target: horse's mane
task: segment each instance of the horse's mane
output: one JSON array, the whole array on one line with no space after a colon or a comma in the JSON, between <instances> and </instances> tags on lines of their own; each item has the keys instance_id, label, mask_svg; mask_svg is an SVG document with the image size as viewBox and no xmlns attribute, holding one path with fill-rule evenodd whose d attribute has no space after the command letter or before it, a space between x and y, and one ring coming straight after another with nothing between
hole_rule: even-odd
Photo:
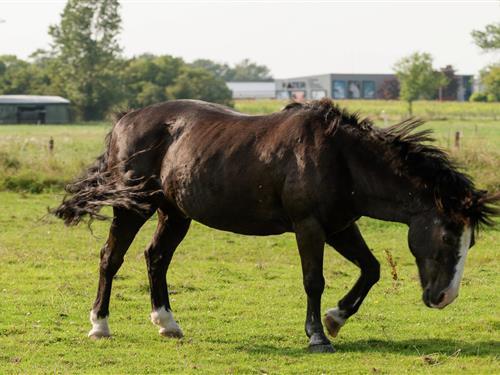
<instances>
[{"instance_id":1,"label":"horse's mane","mask_svg":"<svg viewBox=\"0 0 500 375\"><path fill-rule=\"evenodd\" d=\"M438 210L458 219L464 218L470 220L471 225L477 228L481 225L493 225L492 217L499 214L500 210L496 205L500 200L500 194L489 194L483 190L478 190L468 175L458 170L458 166L445 151L432 144L435 140L430 129L414 131L424 123L420 118L410 118L386 128L378 128L369 118L361 119L358 113L351 113L335 104L329 98L305 103L291 103L285 107L284 111L304 110L309 111L323 121L327 135L334 135L339 128L354 132L367 141L380 151L393 170L399 175L407 178L432 194L435 203Z\"/></svg>"}]
</instances>

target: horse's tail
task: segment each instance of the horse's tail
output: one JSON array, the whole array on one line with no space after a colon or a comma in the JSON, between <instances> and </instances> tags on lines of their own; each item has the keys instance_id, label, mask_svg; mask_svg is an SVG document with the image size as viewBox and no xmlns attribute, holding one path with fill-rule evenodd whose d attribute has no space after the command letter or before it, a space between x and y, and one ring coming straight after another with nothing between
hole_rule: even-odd
<instances>
[{"instance_id":1,"label":"horse's tail","mask_svg":"<svg viewBox=\"0 0 500 375\"><path fill-rule=\"evenodd\" d=\"M139 212L143 212L151 206L143 199L150 195L144 190L145 181L137 181L132 184L125 184L116 177L118 171L114 167L110 168L108 162L110 149L112 130L106 135L105 142L105 150L85 172L84 174L69 184L65 188L67 194L60 205L51 212L56 216L60 218L69 226L78 224L84 216L88 216L92 219L106 219L109 218L99 212L103 206L108 206L133 210ZM117 115L117 120L126 115L126 111Z\"/></svg>"}]
</instances>

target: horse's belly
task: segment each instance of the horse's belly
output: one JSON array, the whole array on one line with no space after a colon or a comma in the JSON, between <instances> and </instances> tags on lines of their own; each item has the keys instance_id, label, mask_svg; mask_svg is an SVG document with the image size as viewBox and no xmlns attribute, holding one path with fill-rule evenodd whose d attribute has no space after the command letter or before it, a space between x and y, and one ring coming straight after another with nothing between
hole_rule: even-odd
<instances>
[{"instance_id":1,"label":"horse's belly","mask_svg":"<svg viewBox=\"0 0 500 375\"><path fill-rule=\"evenodd\" d=\"M289 231L291 227L282 206L281 199L280 177L276 171L280 169L270 165L269 161L261 160L254 144L255 137L248 137L248 141L219 144L220 138L215 139L210 142L193 133L180 139L170 146L164 158L162 170L162 185L167 198L171 201L188 217L214 228L238 233L260 235L277 234Z\"/></svg>"},{"instance_id":2,"label":"horse's belly","mask_svg":"<svg viewBox=\"0 0 500 375\"><path fill-rule=\"evenodd\" d=\"M279 234L291 230L291 226L283 209L279 198L271 188L262 184L241 180L234 180L229 184L226 179L201 178L203 179L179 178L174 180L168 180L163 183L165 193L169 199L181 210L184 215L210 227L242 234L263 235Z\"/></svg>"},{"instance_id":3,"label":"horse's belly","mask_svg":"<svg viewBox=\"0 0 500 375\"><path fill-rule=\"evenodd\" d=\"M258 221L243 220L239 217L237 221L230 222L216 217L206 217L202 218L192 218L195 220L209 227L225 231L246 235L254 235L258 236L275 235L291 231L291 228L284 223L277 221L260 220Z\"/></svg>"},{"instance_id":4,"label":"horse's belly","mask_svg":"<svg viewBox=\"0 0 500 375\"><path fill-rule=\"evenodd\" d=\"M255 201L247 199L243 195L237 198L222 195L216 196L208 196L204 194L205 199L200 200L200 197L193 199L189 196L178 197L176 204L183 212L187 216L207 226L221 230L229 231L241 234L256 235L265 235L280 234L291 230L291 226L288 222L281 209L273 204L265 204L261 201Z\"/></svg>"}]
</instances>

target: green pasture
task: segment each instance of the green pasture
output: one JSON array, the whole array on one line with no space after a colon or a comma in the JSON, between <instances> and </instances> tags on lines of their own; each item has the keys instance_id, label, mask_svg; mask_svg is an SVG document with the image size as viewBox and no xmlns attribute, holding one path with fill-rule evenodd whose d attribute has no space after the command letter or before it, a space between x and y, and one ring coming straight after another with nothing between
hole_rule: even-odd
<instances>
[{"instance_id":1,"label":"green pasture","mask_svg":"<svg viewBox=\"0 0 500 375\"><path fill-rule=\"evenodd\" d=\"M362 218L359 224L367 242L382 265L382 278L369 295L358 313L347 323L333 343L337 351L333 354L311 354L306 350L308 341L304 333L305 303L299 259L293 235L261 237L243 236L214 230L194 222L175 255L168 275L174 313L185 333L183 340L162 338L149 320L150 306L147 276L143 252L154 231L155 217L147 222L130 249L114 283L111 305L110 327L115 337L93 342L85 337L90 327L88 314L96 292L99 250L106 237L109 222L94 222L92 232L84 225L69 229L47 213L47 208L56 206L64 194L61 187L102 151L104 136L111 126L103 123L54 126L0 125L0 369L0 373L110 373L317 374L374 374L455 373L488 374L499 372L500 316L498 258L500 226L482 231L468 258L459 298L445 310L428 309L422 302L416 266L407 247L406 226ZM482 188L500 191L500 127L495 118L500 112L499 107L488 107L495 115L444 116L447 120L434 120L425 125L434 128L438 144L450 151ZM328 247L325 262L326 288L323 299L323 310L334 306L356 281L358 270ZM270 105L282 105L274 101L237 102L238 110L256 113ZM383 127L384 121L376 116L382 106L369 107L363 102L351 102L352 107L358 105ZM461 147L457 150L453 144L456 130L462 133ZM395 260L396 280L392 276L388 254ZM51 137L54 141L54 150L50 152L47 145ZM471 103L449 103L458 106Z\"/></svg>"},{"instance_id":2,"label":"green pasture","mask_svg":"<svg viewBox=\"0 0 500 375\"><path fill-rule=\"evenodd\" d=\"M112 124L102 123L89 125L76 124L72 125L6 125L0 126L0 190L39 193L43 191L60 191L68 181L78 174L103 151L105 134L110 130ZM480 186L492 190L500 190L500 182L497 171L500 164L500 120L475 120L460 120L430 121L424 126L431 127L435 132L435 138L440 146L449 150L457 161L462 164L471 175L478 180ZM455 132L461 132L461 141L459 150L454 147ZM49 141L52 137L54 141L54 150L49 152ZM384 126L384 121L377 120L377 125ZM388 121L388 125L395 121Z\"/></svg>"},{"instance_id":3,"label":"green pasture","mask_svg":"<svg viewBox=\"0 0 500 375\"><path fill-rule=\"evenodd\" d=\"M460 102L452 101L443 102L435 101L415 101L413 104L413 115L421 117L430 120L446 120L453 119L457 120L472 119L491 119L495 120L500 119L500 107L499 103ZM353 111L359 111L363 115L368 115L374 119L382 119L387 118L392 120L406 117L408 113L408 106L406 102L395 100L335 100L336 103ZM284 107L290 101L282 100L236 100L235 105L236 109L246 113L255 114L262 114L277 111Z\"/></svg>"},{"instance_id":4,"label":"green pasture","mask_svg":"<svg viewBox=\"0 0 500 375\"><path fill-rule=\"evenodd\" d=\"M98 253L106 235L108 223L94 223L92 236L87 227L65 228L56 218L44 217L47 207L55 206L60 198L59 194L22 194L5 192L0 194L2 204L0 242L0 373L214 373L323 374L344 373L491 373L498 369L499 315L497 252L500 235L499 229L484 231L468 258L460 296L455 303L441 311L431 310L422 303L416 267L406 245L406 227L367 219L361 221L361 227L367 241L382 265L382 278L369 295L357 315L348 322L334 342L336 354L309 354L306 349L308 341L304 333L305 297L302 286L300 264L293 236L251 237L216 231L195 223L177 251L169 272L174 312L186 335L182 341L162 338L148 319L150 310L148 286L143 251L154 231L154 219L148 222L127 254L125 263L115 280L112 298L110 324L115 338L96 342L85 338L89 328L88 315L97 284ZM325 274L327 285L323 300L323 310L334 305L355 281L359 271L331 249L326 249ZM398 280L392 279L386 251L395 259Z\"/></svg>"}]
</instances>

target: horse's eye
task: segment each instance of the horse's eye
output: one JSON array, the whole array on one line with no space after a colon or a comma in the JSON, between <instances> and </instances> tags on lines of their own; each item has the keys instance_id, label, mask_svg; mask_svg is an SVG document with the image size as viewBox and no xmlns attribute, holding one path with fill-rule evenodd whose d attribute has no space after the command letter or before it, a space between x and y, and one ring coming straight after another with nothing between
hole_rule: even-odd
<instances>
[{"instance_id":1,"label":"horse's eye","mask_svg":"<svg viewBox=\"0 0 500 375\"><path fill-rule=\"evenodd\" d=\"M450 245L454 244L453 243L453 237L448 234L443 234L442 237L442 241L447 244Z\"/></svg>"}]
</instances>

